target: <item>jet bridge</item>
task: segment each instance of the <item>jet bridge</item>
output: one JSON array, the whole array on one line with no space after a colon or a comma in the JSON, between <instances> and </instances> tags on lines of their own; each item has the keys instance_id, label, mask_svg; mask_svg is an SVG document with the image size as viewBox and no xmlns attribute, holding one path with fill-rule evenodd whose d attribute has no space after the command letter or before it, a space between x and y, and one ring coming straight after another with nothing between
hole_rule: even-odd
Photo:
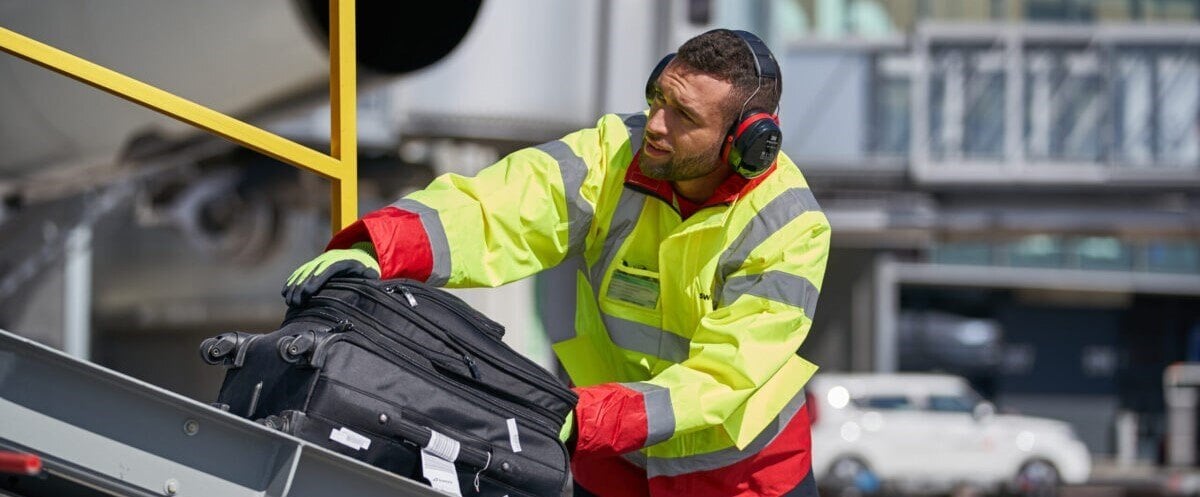
<instances>
[{"instance_id":1,"label":"jet bridge","mask_svg":"<svg viewBox=\"0 0 1200 497\"><path fill-rule=\"evenodd\" d=\"M436 496L441 494L420 483L387 472L111 370L75 358L0 329L0 451L26 452L41 457L43 467L38 475L0 478L0 496L55 497L113 496L290 497L345 495L359 497Z\"/></svg>"}]
</instances>

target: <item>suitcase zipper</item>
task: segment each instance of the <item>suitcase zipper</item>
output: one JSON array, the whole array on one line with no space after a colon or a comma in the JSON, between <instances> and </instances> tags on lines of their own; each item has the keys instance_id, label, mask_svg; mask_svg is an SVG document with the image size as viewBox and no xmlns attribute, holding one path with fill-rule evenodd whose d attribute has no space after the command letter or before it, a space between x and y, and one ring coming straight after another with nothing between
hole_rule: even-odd
<instances>
[{"instance_id":1,"label":"suitcase zipper","mask_svg":"<svg viewBox=\"0 0 1200 497\"><path fill-rule=\"evenodd\" d=\"M562 385L541 377L546 371L532 362L525 364L514 364L506 360L487 354L480 356L491 360L501 369L514 369L524 372L529 373L526 379L556 397L565 404L573 407L577 401L577 397ZM463 311L444 301L441 296L417 286L411 286L411 288L439 306L473 323L480 323L479 319L464 315ZM388 303L369 294L354 286L333 284L328 286L335 288L353 291L386 306ZM411 308L417 306L415 298L407 299L412 296L409 284L395 284L406 297ZM477 367L466 351L460 349L474 377L479 380ZM461 339L451 333L442 333L464 349L470 346L463 343ZM393 287L389 285L382 291L389 293L388 289Z\"/></svg>"},{"instance_id":2,"label":"suitcase zipper","mask_svg":"<svg viewBox=\"0 0 1200 497\"><path fill-rule=\"evenodd\" d=\"M406 297L410 307L415 307L417 302L413 295L413 290L430 300L436 303L442 308L475 325L488 336L497 340L502 340L504 333L503 326L473 310L464 310L461 306L466 304L460 301L456 302L446 302L446 296L437 292L432 292L419 286L401 283L396 285ZM385 292L393 286L384 287Z\"/></svg>"},{"instance_id":3,"label":"suitcase zipper","mask_svg":"<svg viewBox=\"0 0 1200 497\"><path fill-rule=\"evenodd\" d=\"M410 357L406 353L379 342L363 331L369 331L385 340L396 340L368 327L356 327L351 328L357 335L361 336L379 347L403 359L399 364L410 364L427 372L438 381L480 401L489 404L514 415L520 415L516 408L526 409L541 416L529 418L546 430L544 434L557 434L557 429L538 418L544 417L551 420L556 420L558 415L547 409L536 404L507 406L499 403L491 397L487 397L443 377L441 373L433 369L421 365L418 359ZM338 307L345 307L348 312L358 315L365 321L369 321L381 326L377 319L337 299L325 296L317 295L312 299L326 300ZM446 354L434 351L429 352L445 356Z\"/></svg>"},{"instance_id":4,"label":"suitcase zipper","mask_svg":"<svg viewBox=\"0 0 1200 497\"><path fill-rule=\"evenodd\" d=\"M482 380L477 364L460 342L449 340L444 341L459 354L459 359L466 365L471 376L475 380ZM401 286L401 290L411 308L418 304L414 296L405 287ZM369 295L364 295L386 306L386 303L380 302ZM444 336L453 338L450 333L440 332ZM422 347L428 350L428 348Z\"/></svg>"},{"instance_id":5,"label":"suitcase zipper","mask_svg":"<svg viewBox=\"0 0 1200 497\"><path fill-rule=\"evenodd\" d=\"M355 328L358 334L378 347L403 359L402 363L411 364L426 371L439 382L449 386L453 389L458 391L466 396L472 397L481 402L492 406L508 414L533 421L539 427L545 430L540 430L545 435L555 435L554 429L538 417L530 417L526 418L516 409L521 408L537 412L537 406L510 406L501 404L493 398L482 395L477 392L445 378L437 371L430 368L426 368L415 362L403 353L379 342L364 332L362 327ZM543 414L554 414L549 412Z\"/></svg>"},{"instance_id":6,"label":"suitcase zipper","mask_svg":"<svg viewBox=\"0 0 1200 497\"><path fill-rule=\"evenodd\" d=\"M336 328L341 332L348 332L357 330L353 324L345 318L334 316L323 312L307 309L295 316L296 318L313 317L333 323ZM414 348L419 348L425 351L429 354L441 357L447 360L461 360L461 358L441 351L430 349L413 340L403 336L398 336L394 338L386 337L390 340L396 341L403 340L410 346ZM323 296L313 297L328 300L336 305L346 305L338 299ZM311 315L308 311L312 311Z\"/></svg>"}]
</instances>

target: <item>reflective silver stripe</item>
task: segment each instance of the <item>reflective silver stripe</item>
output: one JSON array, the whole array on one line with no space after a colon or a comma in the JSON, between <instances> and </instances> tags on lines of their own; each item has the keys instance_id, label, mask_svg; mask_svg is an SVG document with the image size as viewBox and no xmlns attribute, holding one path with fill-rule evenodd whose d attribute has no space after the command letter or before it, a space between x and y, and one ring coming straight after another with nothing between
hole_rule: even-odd
<instances>
[{"instance_id":1,"label":"reflective silver stripe","mask_svg":"<svg viewBox=\"0 0 1200 497\"><path fill-rule=\"evenodd\" d=\"M586 275L586 269L582 254L567 258L559 265L537 274L537 307L542 310L542 323L547 336L552 343L556 344L576 337L575 316L578 293L578 271L583 270ZM565 306L561 304L569 302L570 306Z\"/></svg>"},{"instance_id":2,"label":"reflective silver stripe","mask_svg":"<svg viewBox=\"0 0 1200 497\"><path fill-rule=\"evenodd\" d=\"M627 114L619 115L626 127L630 137L630 147L631 153L635 153L640 150L643 137L643 133L647 120L646 114L640 113Z\"/></svg>"},{"instance_id":3,"label":"reflective silver stripe","mask_svg":"<svg viewBox=\"0 0 1200 497\"><path fill-rule=\"evenodd\" d=\"M743 265L751 252L768 238L793 220L806 212L819 210L819 206L809 189L797 187L784 191L762 208L746 227L738 237L720 257L718 268L718 287L723 287L725 279ZM720 288L717 294L724 294L724 290Z\"/></svg>"},{"instance_id":4,"label":"reflective silver stripe","mask_svg":"<svg viewBox=\"0 0 1200 497\"><path fill-rule=\"evenodd\" d=\"M645 195L628 188L623 188L615 211L609 225L600 260L591 269L590 274L592 285L597 297L600 296L600 287L605 270L609 267L617 250L631 232L639 217L645 202ZM634 154L641 147L642 133L647 117L641 113L628 114L618 115L626 126L631 142L631 150Z\"/></svg>"},{"instance_id":5,"label":"reflective silver stripe","mask_svg":"<svg viewBox=\"0 0 1200 497\"><path fill-rule=\"evenodd\" d=\"M640 468L645 468L647 463L647 456L640 451L634 451L621 455L622 458Z\"/></svg>"},{"instance_id":6,"label":"reflective silver stripe","mask_svg":"<svg viewBox=\"0 0 1200 497\"><path fill-rule=\"evenodd\" d=\"M717 306L722 307L733 303L740 297L747 294L799 307L801 307L811 319L819 296L819 290L806 278L781 271L768 271L761 274L738 276L726 281Z\"/></svg>"},{"instance_id":7,"label":"reflective silver stripe","mask_svg":"<svg viewBox=\"0 0 1200 497\"><path fill-rule=\"evenodd\" d=\"M450 250L446 233L437 211L411 199L400 199L391 206L417 214L422 223L430 243L433 262L432 272L426 282L431 285L438 286L443 286L448 282L451 272L451 263Z\"/></svg>"},{"instance_id":8,"label":"reflective silver stripe","mask_svg":"<svg viewBox=\"0 0 1200 497\"><path fill-rule=\"evenodd\" d=\"M536 146L557 161L563 184L568 217L568 257L582 252L593 215L593 208L582 196L581 189L587 174L588 169L583 159L576 154L567 144L561 141L553 141Z\"/></svg>"},{"instance_id":9,"label":"reflective silver stripe","mask_svg":"<svg viewBox=\"0 0 1200 497\"><path fill-rule=\"evenodd\" d=\"M621 348L634 351L678 363L687 360L690 342L688 339L655 327L609 315L602 312L602 318L609 335L614 344Z\"/></svg>"},{"instance_id":10,"label":"reflective silver stripe","mask_svg":"<svg viewBox=\"0 0 1200 497\"><path fill-rule=\"evenodd\" d=\"M600 260L591 269L590 273L592 285L597 297L600 298L600 288L605 271L611 265L616 253L633 229L641 213L646 198L643 194L628 188L623 188L606 235Z\"/></svg>"},{"instance_id":11,"label":"reflective silver stripe","mask_svg":"<svg viewBox=\"0 0 1200 497\"><path fill-rule=\"evenodd\" d=\"M785 406L778 416L743 450L732 447L709 453L677 458L665 458L649 457L646 462L647 478L659 476L676 476L701 471L706 471L726 467L756 455L771 443L783 431L805 404L805 393L802 389Z\"/></svg>"},{"instance_id":12,"label":"reflective silver stripe","mask_svg":"<svg viewBox=\"0 0 1200 497\"><path fill-rule=\"evenodd\" d=\"M652 446L668 439L674 434L675 426L675 418L669 390L663 387L643 382L634 382L630 383L621 383L621 385L641 393L643 397L647 421L647 438L644 447Z\"/></svg>"}]
</instances>

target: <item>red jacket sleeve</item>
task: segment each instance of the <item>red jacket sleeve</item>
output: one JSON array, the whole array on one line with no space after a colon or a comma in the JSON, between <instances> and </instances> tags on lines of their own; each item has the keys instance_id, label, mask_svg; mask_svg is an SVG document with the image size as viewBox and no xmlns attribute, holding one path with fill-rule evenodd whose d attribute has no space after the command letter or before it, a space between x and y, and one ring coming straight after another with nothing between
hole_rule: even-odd
<instances>
[{"instance_id":1,"label":"red jacket sleeve","mask_svg":"<svg viewBox=\"0 0 1200 497\"><path fill-rule=\"evenodd\" d=\"M575 418L577 427L575 453L579 456L608 456L619 455L639 449L646 445L648 435L646 403L642 393L619 383L608 383L588 387L574 388L579 397L575 410Z\"/></svg>"},{"instance_id":2,"label":"red jacket sleeve","mask_svg":"<svg viewBox=\"0 0 1200 497\"><path fill-rule=\"evenodd\" d=\"M408 211L389 206L370 213L358 221L336 233L327 246L326 250L348 248L356 242L369 241L374 245L382 273L381 278L408 278L426 282L433 269L432 251L429 238L418 215Z\"/></svg>"}]
</instances>

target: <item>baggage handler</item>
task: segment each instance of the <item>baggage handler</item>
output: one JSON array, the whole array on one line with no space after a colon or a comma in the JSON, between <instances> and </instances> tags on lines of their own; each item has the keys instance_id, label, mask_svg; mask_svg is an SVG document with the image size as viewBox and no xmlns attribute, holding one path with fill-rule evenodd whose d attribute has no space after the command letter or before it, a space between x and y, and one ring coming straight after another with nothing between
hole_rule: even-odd
<instances>
[{"instance_id":1,"label":"baggage handler","mask_svg":"<svg viewBox=\"0 0 1200 497\"><path fill-rule=\"evenodd\" d=\"M657 66L646 83L648 112L601 116L595 127L579 130L559 140L515 152L472 177L446 175L335 234L326 252L295 271L283 291L290 304L300 304L334 274L415 279L449 287L495 287L564 263L577 270L575 329L550 331L553 347L581 399L561 435L571 449L577 496L816 496L810 465L810 428L803 387L818 367L796 354L811 325L829 250L830 228L797 166L779 148L782 137L776 116L782 79L777 61L762 41L746 31L713 30L689 40Z\"/></svg>"}]
</instances>

